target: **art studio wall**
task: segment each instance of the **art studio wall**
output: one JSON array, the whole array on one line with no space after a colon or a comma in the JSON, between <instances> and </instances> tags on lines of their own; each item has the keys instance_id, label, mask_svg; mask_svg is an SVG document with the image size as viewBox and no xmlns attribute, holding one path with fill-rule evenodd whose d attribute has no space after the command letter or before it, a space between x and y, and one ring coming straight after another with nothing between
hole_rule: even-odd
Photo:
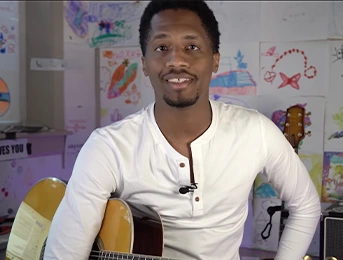
<instances>
[{"instance_id":1,"label":"art studio wall","mask_svg":"<svg viewBox=\"0 0 343 260\"><path fill-rule=\"evenodd\" d=\"M287 108L296 104L303 106L307 112L305 132L311 132L311 136L306 136L300 144L299 155L306 166L323 202L335 201L343 198L343 103L341 99L343 92L343 18L337 14L343 13L343 3L330 1L326 2L234 2L219 1L207 3L213 10L218 20L221 33L221 57L219 73L213 75L210 87L210 98L228 103L256 109L270 118L279 126L281 131ZM142 1L108 2L64 1L64 46L64 102L67 130L73 131L74 135L68 136L63 157L54 156L23 160L0 162L6 173L0 177L0 182L6 192L0 202L1 208L10 208L15 211L23 194L18 194L13 184L22 185L28 189L35 181L52 173L69 179L76 156L92 130L99 126L103 126L120 120L150 103L154 98L149 79L142 74L140 59L141 53L138 42L138 29L140 17L147 3ZM266 211L267 206L280 204L277 194L261 174L257 179L252 190L251 205L242 246L276 250L279 229L274 228L269 239L263 240L260 234L270 218ZM24 92L25 86L14 82L15 87L11 87L10 79L5 79L10 93ZM13 120L20 118L16 112L0 115L0 121ZM318 233L309 250L318 255ZM16 65L15 70L6 73L7 77L16 78L12 73L22 73ZM121 86L112 83L121 79L116 76L124 73L126 80L121 81ZM10 29L15 20L4 20L3 23ZM278 226L279 214L273 216L273 226ZM10 60L14 54L5 52L0 55ZM0 80L0 92L7 92L6 88L2 89Z\"/></svg>"}]
</instances>

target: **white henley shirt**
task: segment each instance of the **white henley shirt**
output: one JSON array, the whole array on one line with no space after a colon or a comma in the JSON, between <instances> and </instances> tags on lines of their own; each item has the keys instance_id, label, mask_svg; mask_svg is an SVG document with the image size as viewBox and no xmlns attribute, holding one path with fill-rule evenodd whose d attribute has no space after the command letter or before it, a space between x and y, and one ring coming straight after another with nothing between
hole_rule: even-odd
<instances>
[{"instance_id":1,"label":"white henley shirt","mask_svg":"<svg viewBox=\"0 0 343 260\"><path fill-rule=\"evenodd\" d=\"M134 203L150 206L160 214L164 228L164 247L163 256L181 259L201 259L240 260L239 249L242 241L244 224L248 213L248 197L255 178L259 172L264 172L273 186L287 204L290 213L275 260L300 260L306 253L316 229L320 215L320 204L317 192L304 165L282 133L273 122L255 110L227 104L211 100L212 114L212 122L209 128L191 144L194 176L198 187L194 192L183 195L179 193L179 187L190 184L190 169L188 159L179 153L167 142L156 123L154 115L154 103L116 123L94 130L78 155L65 195L53 219L45 251L44 260L77 260L88 259L93 242L100 228L107 201L113 191L121 199Z\"/></svg>"}]
</instances>

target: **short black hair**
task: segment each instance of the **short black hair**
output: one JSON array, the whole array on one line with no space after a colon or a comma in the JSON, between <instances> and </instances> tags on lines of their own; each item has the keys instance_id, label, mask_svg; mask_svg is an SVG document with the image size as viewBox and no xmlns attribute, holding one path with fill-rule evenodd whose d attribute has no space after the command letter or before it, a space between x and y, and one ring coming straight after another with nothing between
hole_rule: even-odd
<instances>
[{"instance_id":1,"label":"short black hair","mask_svg":"<svg viewBox=\"0 0 343 260\"><path fill-rule=\"evenodd\" d=\"M148 39L150 35L151 27L151 21L154 15L162 11L170 9L184 9L189 10L194 12L198 15L207 34L211 42L211 46L214 53L219 53L220 35L218 23L212 11L205 2L204 0L151 0L147 6L143 13L140 21L139 34L139 41L141 49L143 56L145 56Z\"/></svg>"}]
</instances>

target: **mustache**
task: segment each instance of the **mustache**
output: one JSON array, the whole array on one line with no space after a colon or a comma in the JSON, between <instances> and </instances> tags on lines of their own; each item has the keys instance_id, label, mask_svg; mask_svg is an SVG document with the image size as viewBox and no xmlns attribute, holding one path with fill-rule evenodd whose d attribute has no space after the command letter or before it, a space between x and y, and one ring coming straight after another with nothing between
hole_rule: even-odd
<instances>
[{"instance_id":1,"label":"mustache","mask_svg":"<svg viewBox=\"0 0 343 260\"><path fill-rule=\"evenodd\" d=\"M192 77L192 78L197 79L197 76L191 73L185 69L181 68L183 69L173 69L175 68L171 69L162 75L162 78L165 78L167 75L172 74L178 75L183 74L187 74Z\"/></svg>"}]
</instances>

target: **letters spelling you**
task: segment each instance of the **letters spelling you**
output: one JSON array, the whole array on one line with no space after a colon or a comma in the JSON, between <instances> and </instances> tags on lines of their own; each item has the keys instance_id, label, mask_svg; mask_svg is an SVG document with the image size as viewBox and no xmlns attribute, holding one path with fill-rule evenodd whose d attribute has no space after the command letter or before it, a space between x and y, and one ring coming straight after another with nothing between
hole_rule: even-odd
<instances>
[{"instance_id":1,"label":"letters spelling you","mask_svg":"<svg viewBox=\"0 0 343 260\"><path fill-rule=\"evenodd\" d=\"M2 155L15 154L24 153L24 144L16 144L12 145L8 145L0 146L0 156Z\"/></svg>"}]
</instances>

